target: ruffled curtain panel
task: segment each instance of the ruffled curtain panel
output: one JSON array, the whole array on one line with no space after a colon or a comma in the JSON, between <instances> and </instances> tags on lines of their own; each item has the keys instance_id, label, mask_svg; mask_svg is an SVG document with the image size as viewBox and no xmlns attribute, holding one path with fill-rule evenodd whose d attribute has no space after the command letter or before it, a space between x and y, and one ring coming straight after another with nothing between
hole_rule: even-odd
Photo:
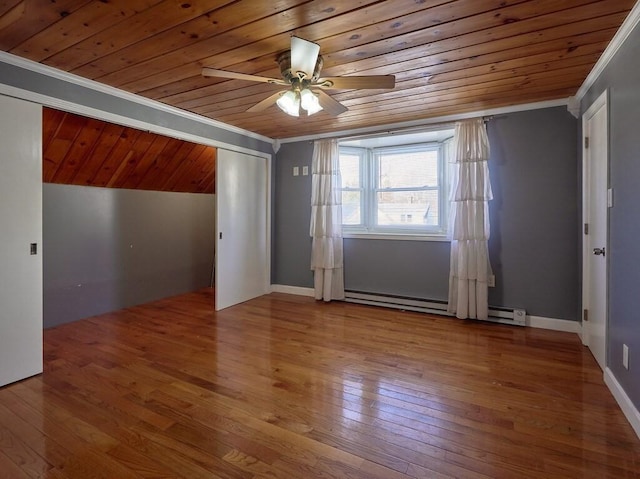
<instances>
[{"instance_id":1,"label":"ruffled curtain panel","mask_svg":"<svg viewBox=\"0 0 640 479\"><path fill-rule=\"evenodd\" d=\"M314 146L312 165L312 187L310 233L312 240L311 268L314 273L314 279L315 299L327 301L344 299L343 239L342 232L341 182L339 166L339 149L337 140L316 140Z\"/></svg>"},{"instance_id":2,"label":"ruffled curtain panel","mask_svg":"<svg viewBox=\"0 0 640 479\"><path fill-rule=\"evenodd\" d=\"M450 218L451 252L448 311L459 318L488 319L488 281L492 273L488 252L488 243L490 232L488 201L492 199L492 193L488 169L489 143L483 119L473 119L456 123L455 127L453 160L454 168L451 196L451 214Z\"/></svg>"}]
</instances>

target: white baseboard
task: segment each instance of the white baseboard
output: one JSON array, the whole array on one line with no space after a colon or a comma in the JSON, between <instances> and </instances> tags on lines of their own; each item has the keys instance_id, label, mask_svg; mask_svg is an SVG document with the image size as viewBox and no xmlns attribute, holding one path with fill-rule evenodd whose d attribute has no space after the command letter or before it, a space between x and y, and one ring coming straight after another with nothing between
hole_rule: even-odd
<instances>
[{"instance_id":1,"label":"white baseboard","mask_svg":"<svg viewBox=\"0 0 640 479\"><path fill-rule=\"evenodd\" d=\"M582 326L580 322L576 321L535 316L526 315L526 326L543 329L547 329L557 331L576 333L580 336L582 332Z\"/></svg>"},{"instance_id":2,"label":"white baseboard","mask_svg":"<svg viewBox=\"0 0 640 479\"><path fill-rule=\"evenodd\" d=\"M581 335L582 331L582 327L580 322L575 321L526 315L526 326L544 329L574 333ZM275 284L271 284L271 291L274 292L298 295L310 297L314 297L315 293L313 288L300 287L294 286Z\"/></svg>"},{"instance_id":3,"label":"white baseboard","mask_svg":"<svg viewBox=\"0 0 640 479\"><path fill-rule=\"evenodd\" d=\"M315 297L315 292L313 288L300 287L287 285L271 284L271 292L291 294L310 297Z\"/></svg>"},{"instance_id":4,"label":"white baseboard","mask_svg":"<svg viewBox=\"0 0 640 479\"><path fill-rule=\"evenodd\" d=\"M617 380L610 369L606 367L604 374L604 380L623 412L638 437L640 438L640 413Z\"/></svg>"}]
</instances>

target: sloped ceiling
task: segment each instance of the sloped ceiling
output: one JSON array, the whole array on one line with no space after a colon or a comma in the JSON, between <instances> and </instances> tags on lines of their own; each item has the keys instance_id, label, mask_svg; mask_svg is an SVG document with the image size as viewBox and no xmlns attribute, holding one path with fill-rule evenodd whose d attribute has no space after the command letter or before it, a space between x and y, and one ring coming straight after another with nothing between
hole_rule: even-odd
<instances>
[{"instance_id":1,"label":"sloped ceiling","mask_svg":"<svg viewBox=\"0 0 640 479\"><path fill-rule=\"evenodd\" d=\"M216 148L193 143L48 108L43 109L43 181L47 183L178 192L203 193L215 193L215 174Z\"/></svg>"}]
</instances>

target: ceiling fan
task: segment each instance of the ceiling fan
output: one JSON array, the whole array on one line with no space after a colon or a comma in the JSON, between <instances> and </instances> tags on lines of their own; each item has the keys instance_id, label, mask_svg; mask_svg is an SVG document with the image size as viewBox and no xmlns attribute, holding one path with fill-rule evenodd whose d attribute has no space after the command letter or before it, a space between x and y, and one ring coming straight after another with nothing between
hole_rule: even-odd
<instances>
[{"instance_id":1,"label":"ceiling fan","mask_svg":"<svg viewBox=\"0 0 640 479\"><path fill-rule=\"evenodd\" d=\"M261 112L276 103L286 113L293 116L299 116L301 106L309 116L323 109L335 117L349 109L328 95L324 90L356 89L392 89L395 85L395 77L391 75L382 75L331 77L319 77L323 64L323 58L319 55L320 45L292 35L290 50L282 53L276 58L280 68L282 79L232 72L204 67L201 74L206 77L216 77L263 82L279 86L284 86L288 88L273 94L248 109L247 112Z\"/></svg>"}]
</instances>

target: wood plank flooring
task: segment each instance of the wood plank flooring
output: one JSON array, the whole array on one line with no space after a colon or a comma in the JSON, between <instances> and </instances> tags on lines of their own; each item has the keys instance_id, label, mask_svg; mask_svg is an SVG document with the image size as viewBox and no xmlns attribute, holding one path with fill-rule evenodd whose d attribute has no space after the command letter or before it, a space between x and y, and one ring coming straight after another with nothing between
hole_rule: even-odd
<instances>
[{"instance_id":1,"label":"wood plank flooring","mask_svg":"<svg viewBox=\"0 0 640 479\"><path fill-rule=\"evenodd\" d=\"M614 401L593 358L573 334L473 322L343 303L323 304L308 298L273 293L217 313L213 312L213 293L208 289L45 330L45 374L0 389L0 478L112 479L145 478L269 479L350 478L640 478L640 442Z\"/></svg>"}]
</instances>

